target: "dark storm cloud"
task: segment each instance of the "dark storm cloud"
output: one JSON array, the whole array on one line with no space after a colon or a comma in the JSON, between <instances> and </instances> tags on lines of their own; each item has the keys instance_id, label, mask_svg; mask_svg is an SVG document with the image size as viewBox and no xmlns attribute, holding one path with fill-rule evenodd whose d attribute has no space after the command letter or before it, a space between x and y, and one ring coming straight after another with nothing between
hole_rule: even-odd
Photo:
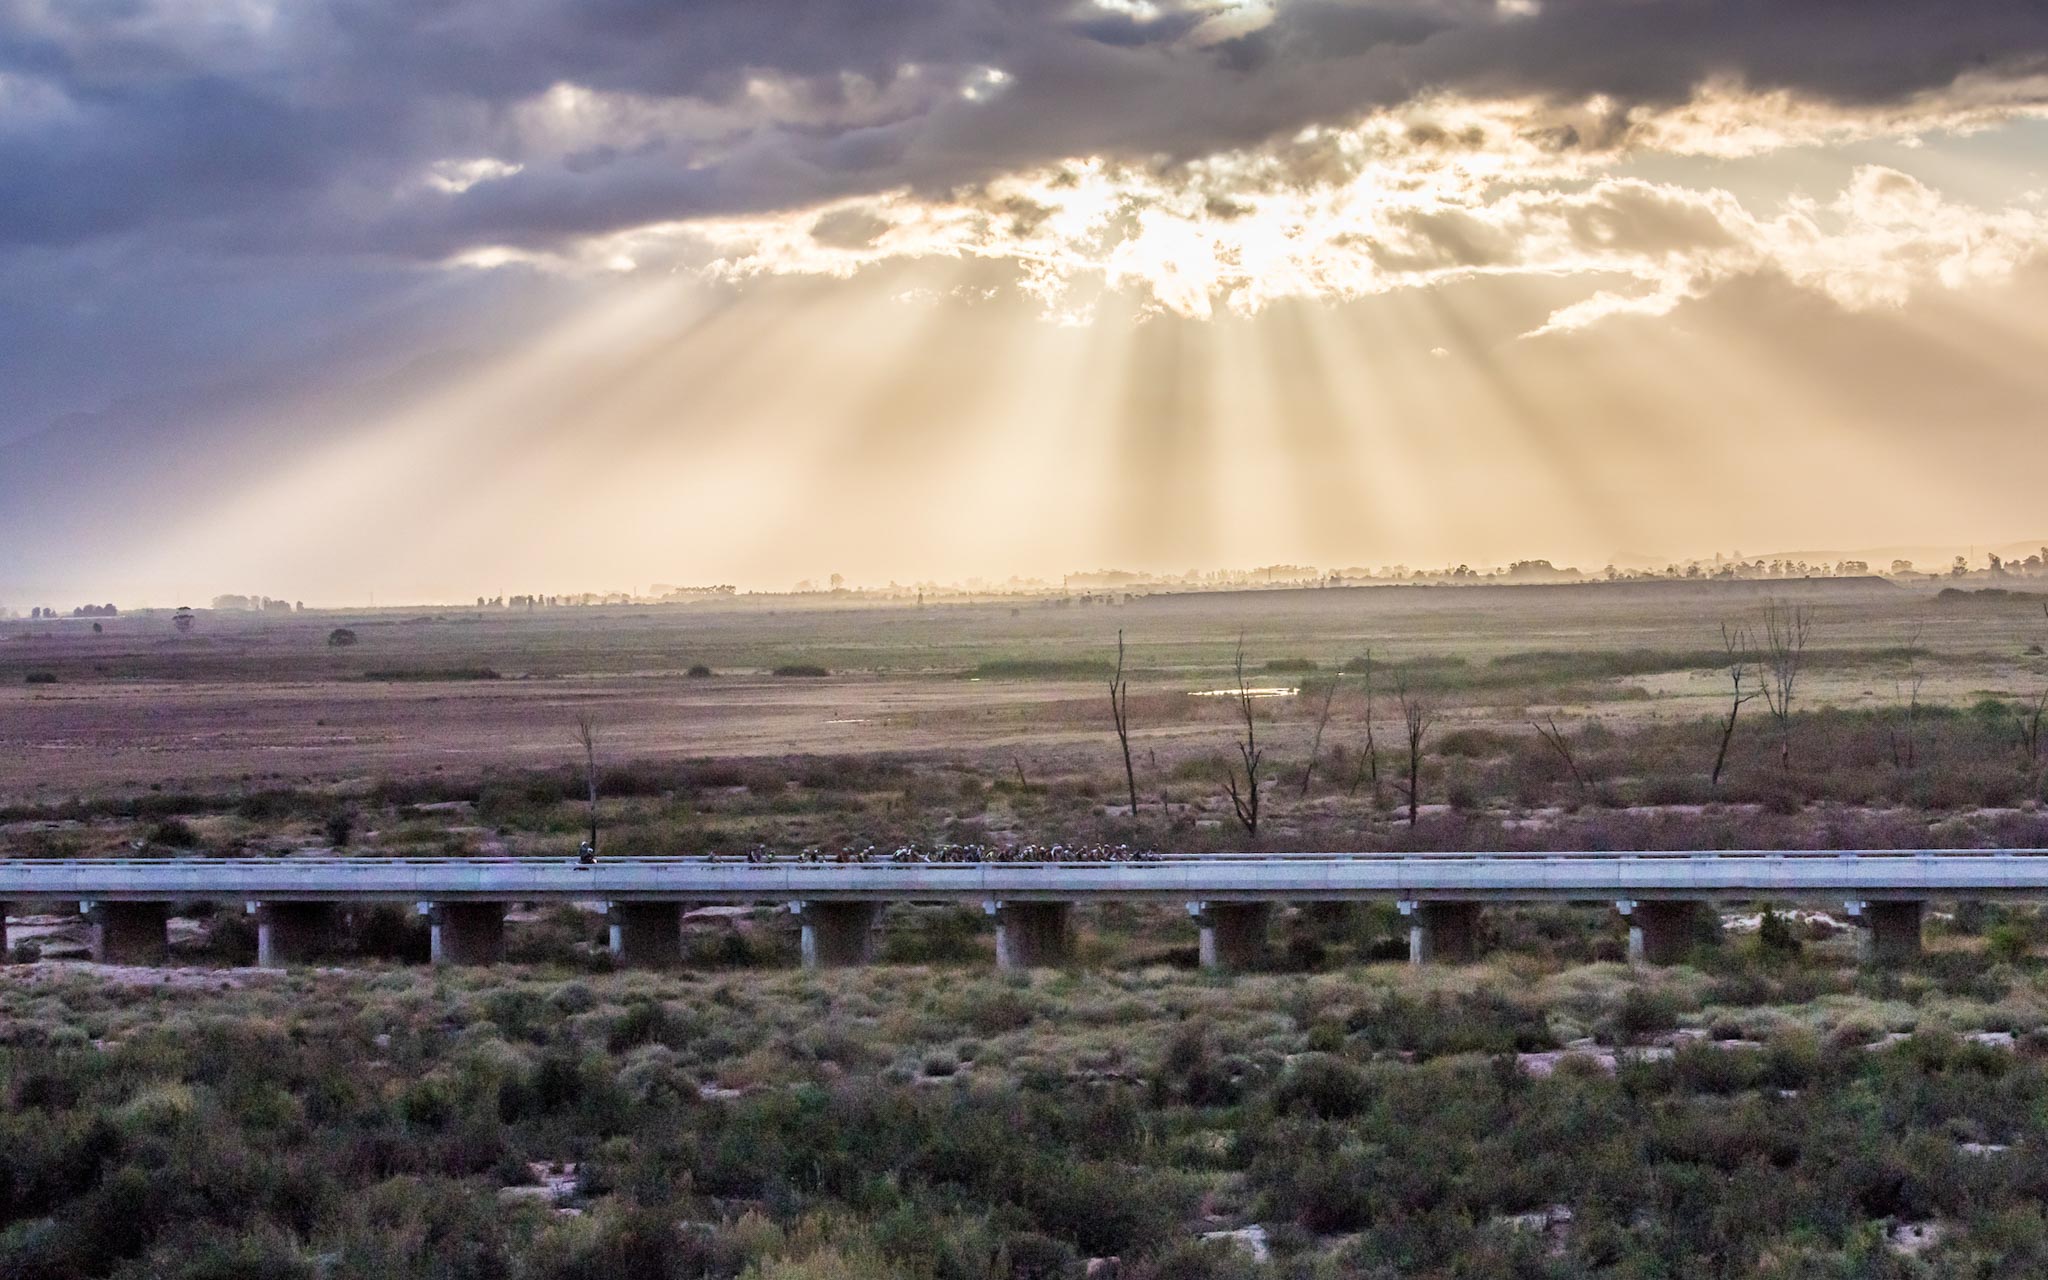
<instances>
[{"instance_id":1,"label":"dark storm cloud","mask_svg":"<svg viewBox=\"0 0 2048 1280\"><path fill-rule=\"evenodd\" d=\"M1186 157L1249 144L1424 92L1609 94L1624 102L1677 100L1712 76L1854 104L1888 102L1975 70L2038 67L2048 46L2048 6L2034 0L1938 5L1905 0L1549 0L1533 16L1509 17L1479 0L1285 1L1263 29L1202 42L1197 24L1211 11L1166 4L1137 14L1047 0L873 0L831 6L810 0L304 0L275 7L0 1L0 245L60 245L136 231L194 246L433 257L483 242L535 247L651 221L772 209L901 184L935 192L1069 154ZM657 108L686 102L727 112L725 132L709 137L655 124L641 137L592 139L558 152L514 122L517 108L564 82ZM521 172L452 192L420 185L434 162L487 156L523 166ZM797 119L759 109L747 86L765 75L802 100ZM998 67L1010 78L977 101L957 91L976 67ZM878 119L862 113L847 76L901 102Z\"/></svg>"}]
</instances>

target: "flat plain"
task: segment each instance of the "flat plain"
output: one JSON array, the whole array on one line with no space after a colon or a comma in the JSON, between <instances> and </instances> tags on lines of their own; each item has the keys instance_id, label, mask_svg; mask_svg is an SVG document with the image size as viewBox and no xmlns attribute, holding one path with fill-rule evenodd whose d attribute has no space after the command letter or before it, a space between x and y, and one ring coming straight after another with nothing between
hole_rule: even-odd
<instances>
[{"instance_id":1,"label":"flat plain","mask_svg":"<svg viewBox=\"0 0 2048 1280\"><path fill-rule=\"evenodd\" d=\"M1304 659L1325 675L1374 655L1384 704L1402 667L1415 686L1432 685L1448 723L1524 729L1533 713L1622 724L1715 715L1724 697L1721 626L1755 629L1767 599L1800 604L1815 618L1803 707L1876 708L1897 700L1911 679L1928 705L1964 705L1987 696L2024 698L2048 668L2030 649L2048 637L2036 600L1954 601L1866 580L1761 583L1300 590L914 606L782 597L775 602L628 608L386 610L378 613L206 614L191 635L177 635L161 613L106 620L98 634L83 620L7 624L0 636L0 748L10 760L0 791L18 801L153 785L192 789L259 779L308 783L561 763L578 715L599 723L613 759L1029 751L1080 761L1109 733L1105 686L1121 631L1140 714L1137 737L1176 759L1228 741L1231 706L1186 695L1229 687L1240 636L1254 685L1300 686ZM1288 741L1313 717L1300 697L1262 707ZM1364 706L1346 695L1332 714L1341 733L1358 728ZM822 678L771 675L792 663L825 668ZM354 646L327 643L337 627L356 633Z\"/></svg>"}]
</instances>

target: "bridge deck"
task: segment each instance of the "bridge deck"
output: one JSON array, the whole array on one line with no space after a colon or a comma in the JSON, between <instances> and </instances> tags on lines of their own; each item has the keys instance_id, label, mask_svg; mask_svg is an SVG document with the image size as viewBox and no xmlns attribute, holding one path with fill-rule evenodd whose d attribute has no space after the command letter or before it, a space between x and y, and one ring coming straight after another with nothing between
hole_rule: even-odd
<instances>
[{"instance_id":1,"label":"bridge deck","mask_svg":"<svg viewBox=\"0 0 2048 1280\"><path fill-rule=\"evenodd\" d=\"M1033 862L750 862L687 856L602 859L587 868L573 859L320 857L314 858L0 859L0 900L68 898L111 901L246 899L271 901L585 899L704 902L1086 900L1214 901L1400 899L1511 901L1649 899L1833 898L1918 900L1933 897L2048 897L2048 850L1695 851L1610 853L1172 855L1133 861Z\"/></svg>"}]
</instances>

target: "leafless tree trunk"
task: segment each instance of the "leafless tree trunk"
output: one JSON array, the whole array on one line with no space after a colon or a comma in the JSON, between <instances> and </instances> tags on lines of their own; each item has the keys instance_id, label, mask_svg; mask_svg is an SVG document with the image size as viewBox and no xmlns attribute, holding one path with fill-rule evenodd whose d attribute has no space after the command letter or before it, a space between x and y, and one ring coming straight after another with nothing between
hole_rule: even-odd
<instances>
[{"instance_id":1,"label":"leafless tree trunk","mask_svg":"<svg viewBox=\"0 0 2048 1280\"><path fill-rule=\"evenodd\" d=\"M1578 767L1565 735L1556 724L1554 717L1546 717L1546 723L1530 722L1533 728L1561 759L1566 766L1580 794L1584 795L1588 789L1586 781Z\"/></svg>"},{"instance_id":2,"label":"leafless tree trunk","mask_svg":"<svg viewBox=\"0 0 2048 1280\"><path fill-rule=\"evenodd\" d=\"M1368 778L1372 783L1376 802L1381 794L1380 766L1376 740L1376 707L1374 681L1374 659L1369 649L1364 656L1363 680L1365 737L1360 754L1358 768L1350 783L1349 792L1353 795Z\"/></svg>"},{"instance_id":3,"label":"leafless tree trunk","mask_svg":"<svg viewBox=\"0 0 2048 1280\"><path fill-rule=\"evenodd\" d=\"M2043 689L2035 698L2031 706L2015 713L2020 746L2029 767L2039 762L2043 741L2044 722L2048 722L2048 689Z\"/></svg>"},{"instance_id":4,"label":"leafless tree trunk","mask_svg":"<svg viewBox=\"0 0 2048 1280\"><path fill-rule=\"evenodd\" d=\"M1917 765L1917 728L1918 704L1925 677L1917 668L1913 655L1918 648L1919 634L1916 630L1909 638L1907 645L1906 669L1901 677L1895 680L1895 695L1899 700L1902 726L1895 725L1890 732L1891 746L1895 769L1910 770Z\"/></svg>"},{"instance_id":5,"label":"leafless tree trunk","mask_svg":"<svg viewBox=\"0 0 2048 1280\"><path fill-rule=\"evenodd\" d=\"M593 719L587 712L578 716L576 740L583 750L587 784L589 833L587 853L594 856L597 850L599 834L598 802L599 796L595 748L597 736Z\"/></svg>"},{"instance_id":6,"label":"leafless tree trunk","mask_svg":"<svg viewBox=\"0 0 2048 1280\"><path fill-rule=\"evenodd\" d=\"M1408 752L1406 785L1403 789L1411 828L1417 824L1419 813L1420 782L1419 777L1424 740L1437 719L1437 711L1433 703L1419 695L1411 693L1404 676L1396 681L1397 701L1401 711Z\"/></svg>"},{"instance_id":7,"label":"leafless tree trunk","mask_svg":"<svg viewBox=\"0 0 2048 1280\"><path fill-rule=\"evenodd\" d=\"M2048 687L2044 687L2034 698L2032 705L2015 710L2015 715L2019 744L2024 755L2026 767L2030 768L2039 762L2044 741L2044 727L2048 727ZM2042 602L2043 619L2048 619L2048 602Z\"/></svg>"},{"instance_id":8,"label":"leafless tree trunk","mask_svg":"<svg viewBox=\"0 0 2048 1280\"><path fill-rule=\"evenodd\" d=\"M1124 673L1125 661L1125 646L1123 632L1120 628L1117 640L1117 664L1110 683L1110 701L1115 728L1120 744L1126 772L1131 817L1134 823L1137 819L1139 811L1130 741L1128 686Z\"/></svg>"},{"instance_id":9,"label":"leafless tree trunk","mask_svg":"<svg viewBox=\"0 0 2048 1280\"><path fill-rule=\"evenodd\" d=\"M1721 733L1709 784L1716 786L1724 770L1741 707L1759 694L1757 690L1745 690L1744 685L1749 674L1752 657L1752 643L1748 632L1741 628L1731 631L1724 623L1721 630L1729 665L1727 669L1732 687L1730 708L1726 718L1721 724Z\"/></svg>"},{"instance_id":10,"label":"leafless tree trunk","mask_svg":"<svg viewBox=\"0 0 2048 1280\"><path fill-rule=\"evenodd\" d=\"M1341 672L1333 673L1323 692L1308 760L1301 781L1300 794L1305 797L1309 790L1314 772L1317 766L1327 725L1330 718L1335 697L1341 683Z\"/></svg>"},{"instance_id":11,"label":"leafless tree trunk","mask_svg":"<svg viewBox=\"0 0 2048 1280\"><path fill-rule=\"evenodd\" d=\"M1790 771L1792 713L1797 683L1803 667L1804 652L1811 632L1811 615L1801 606L1786 606L1774 600L1766 605L1764 613L1766 646L1763 665L1763 693L1779 731L1781 768Z\"/></svg>"},{"instance_id":12,"label":"leafless tree trunk","mask_svg":"<svg viewBox=\"0 0 2048 1280\"><path fill-rule=\"evenodd\" d=\"M1252 697L1245 678L1243 638L1240 634L1234 662L1237 697L1244 725L1244 739L1236 744L1242 769L1226 761L1226 790L1238 819L1252 840L1257 838L1260 813L1259 771L1262 761L1262 749L1257 745Z\"/></svg>"}]
</instances>

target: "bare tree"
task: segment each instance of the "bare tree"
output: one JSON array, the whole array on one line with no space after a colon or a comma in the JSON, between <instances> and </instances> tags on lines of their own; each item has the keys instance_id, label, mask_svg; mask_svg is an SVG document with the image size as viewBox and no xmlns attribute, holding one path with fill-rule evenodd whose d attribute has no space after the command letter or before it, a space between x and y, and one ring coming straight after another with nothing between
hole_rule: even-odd
<instances>
[{"instance_id":1,"label":"bare tree","mask_svg":"<svg viewBox=\"0 0 2048 1280\"><path fill-rule=\"evenodd\" d=\"M2020 745L2029 767L2039 762L2044 741L2044 722L2048 722L2048 687L2043 687L2035 697L2031 706L2016 710L2015 714ZM2048 619L2048 602L2042 602L2043 617Z\"/></svg>"},{"instance_id":2,"label":"bare tree","mask_svg":"<svg viewBox=\"0 0 2048 1280\"><path fill-rule=\"evenodd\" d=\"M1919 632L1915 631L1909 637L1905 649L1905 666L1902 674L1895 680L1895 695L1899 702L1899 723L1893 725L1889 732L1894 767L1903 770L1911 770L1917 765L1917 725L1920 695L1926 677L1918 669L1915 659L1919 644Z\"/></svg>"},{"instance_id":3,"label":"bare tree","mask_svg":"<svg viewBox=\"0 0 2048 1280\"><path fill-rule=\"evenodd\" d=\"M1381 793L1380 763L1376 740L1376 706L1374 680L1374 658L1369 648L1364 655L1363 666L1364 726L1365 734L1360 753L1358 767L1349 785L1349 792L1353 795L1368 778L1372 783L1376 802Z\"/></svg>"},{"instance_id":4,"label":"bare tree","mask_svg":"<svg viewBox=\"0 0 2048 1280\"><path fill-rule=\"evenodd\" d=\"M1112 714L1116 732L1119 739L1126 773L1131 817L1135 823L1139 814L1134 768L1130 744L1129 703L1128 685L1124 674L1125 662L1125 646L1123 632L1120 628L1117 639L1117 663L1109 688Z\"/></svg>"},{"instance_id":5,"label":"bare tree","mask_svg":"<svg viewBox=\"0 0 2048 1280\"><path fill-rule=\"evenodd\" d=\"M1741 708L1747 702L1758 696L1758 690L1744 688L1753 660L1751 637L1746 629L1738 628L1731 631L1724 622L1721 631L1728 663L1727 671L1732 685L1731 701L1727 717L1720 725L1721 733L1710 781L1716 787L1724 769Z\"/></svg>"},{"instance_id":6,"label":"bare tree","mask_svg":"<svg viewBox=\"0 0 2048 1280\"><path fill-rule=\"evenodd\" d=\"M1252 696L1246 681L1243 638L1240 634L1234 664L1237 698L1244 725L1244 739L1236 744L1239 756L1239 764L1225 763L1225 787L1237 817L1251 839L1257 839L1261 803L1259 773L1262 761L1262 749L1257 745Z\"/></svg>"},{"instance_id":7,"label":"bare tree","mask_svg":"<svg viewBox=\"0 0 2048 1280\"><path fill-rule=\"evenodd\" d=\"M1580 794L1584 795L1588 789L1586 781L1578 766L1565 734L1556 724L1554 716L1549 716L1544 723L1530 722L1543 741L1550 746L1566 766Z\"/></svg>"},{"instance_id":8,"label":"bare tree","mask_svg":"<svg viewBox=\"0 0 2048 1280\"><path fill-rule=\"evenodd\" d=\"M1439 716L1434 703L1410 691L1404 675L1396 681L1396 696L1401 712L1408 753L1406 785L1401 788L1406 801L1410 826L1415 827L1419 817L1420 769L1424 740Z\"/></svg>"},{"instance_id":9,"label":"bare tree","mask_svg":"<svg viewBox=\"0 0 2048 1280\"><path fill-rule=\"evenodd\" d=\"M587 784L589 834L584 853L586 857L594 857L597 851L599 832L598 804L599 794L596 755L597 736L594 721L588 712L578 715L576 740L583 750Z\"/></svg>"},{"instance_id":10,"label":"bare tree","mask_svg":"<svg viewBox=\"0 0 2048 1280\"><path fill-rule=\"evenodd\" d=\"M1333 674L1323 691L1308 759L1301 781L1300 794L1305 797L1309 790L1314 772L1318 764L1325 732L1330 718L1335 697L1340 687L1342 675L1341 671Z\"/></svg>"},{"instance_id":11,"label":"bare tree","mask_svg":"<svg viewBox=\"0 0 2048 1280\"><path fill-rule=\"evenodd\" d=\"M2043 744L2044 723L2048 723L2048 688L2044 688L2036 696L2030 706L2024 705L2015 709L2015 717L2020 747L2027 765L2031 766L2039 761Z\"/></svg>"},{"instance_id":12,"label":"bare tree","mask_svg":"<svg viewBox=\"0 0 2048 1280\"><path fill-rule=\"evenodd\" d=\"M1812 625L1811 616L1804 608L1771 601L1766 604L1764 613L1765 647L1763 658L1763 691L1770 713L1778 725L1781 769L1790 770L1792 714L1797 683L1803 668L1804 656Z\"/></svg>"}]
</instances>

